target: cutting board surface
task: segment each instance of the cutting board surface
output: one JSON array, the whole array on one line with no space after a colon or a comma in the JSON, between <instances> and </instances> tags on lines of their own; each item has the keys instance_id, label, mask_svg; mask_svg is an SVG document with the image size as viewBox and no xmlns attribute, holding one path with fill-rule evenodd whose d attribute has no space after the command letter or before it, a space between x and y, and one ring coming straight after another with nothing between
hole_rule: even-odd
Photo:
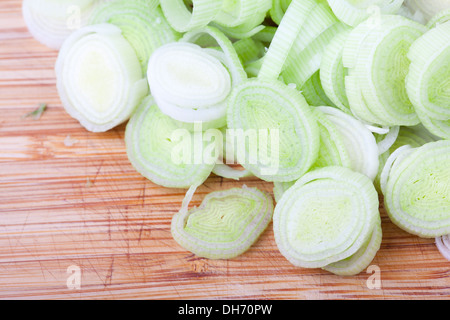
<instances>
[{"instance_id":1,"label":"cutting board surface","mask_svg":"<svg viewBox=\"0 0 450 320\"><path fill-rule=\"evenodd\" d=\"M21 16L21 0L1 0L0 5L0 299L450 299L450 263L441 256L432 239L422 239L408 234L392 224L381 207L383 241L371 269L353 277L339 277L319 269L305 269L294 267L278 252L271 225L249 251L235 259L215 261L199 258L181 248L172 238L170 232L171 217L179 209L185 190L162 188L145 179L133 169L126 156L124 140L124 124L106 133L89 133L64 112L55 87L54 65L57 53L41 45L30 36ZM208 192L245 185L272 192L272 184L251 177L239 182L211 176L195 195L192 204L197 206ZM22 117L41 103L48 103L48 109L39 121ZM378 286L372 281L375 274L380 281ZM80 282L72 281L76 275L80 275Z\"/></svg>"}]
</instances>

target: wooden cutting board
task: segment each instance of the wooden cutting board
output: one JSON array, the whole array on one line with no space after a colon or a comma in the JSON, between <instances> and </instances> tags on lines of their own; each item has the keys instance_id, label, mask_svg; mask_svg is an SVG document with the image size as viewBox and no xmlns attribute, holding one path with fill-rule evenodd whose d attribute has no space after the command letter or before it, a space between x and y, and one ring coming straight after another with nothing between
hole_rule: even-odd
<instances>
[{"instance_id":1,"label":"wooden cutting board","mask_svg":"<svg viewBox=\"0 0 450 320\"><path fill-rule=\"evenodd\" d=\"M57 54L35 41L28 32L21 17L21 0L1 0L0 5L0 299L353 299L450 299L450 263L440 255L432 239L422 239L408 234L392 224L382 209L383 242L370 270L354 277L339 277L319 269L303 269L292 266L279 252L274 241L272 225L249 251L236 259L216 261L199 258L179 247L170 236L170 219L179 208L184 195L184 190L162 188L145 179L134 170L127 159L124 142L124 125L103 134L89 133L66 114L57 95L53 68ZM212 175L194 197L193 205L198 205L207 193L245 184L272 192L272 185L251 177L239 183ZM50 106L39 121L21 117L36 108L42 102ZM380 283L371 282L374 276L378 277Z\"/></svg>"}]
</instances>

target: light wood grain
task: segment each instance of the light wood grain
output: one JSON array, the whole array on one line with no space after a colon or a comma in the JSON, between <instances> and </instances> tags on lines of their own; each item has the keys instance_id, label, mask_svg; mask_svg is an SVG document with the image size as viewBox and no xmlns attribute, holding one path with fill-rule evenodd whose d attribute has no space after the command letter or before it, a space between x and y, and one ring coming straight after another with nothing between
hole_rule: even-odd
<instances>
[{"instance_id":1,"label":"light wood grain","mask_svg":"<svg viewBox=\"0 0 450 320\"><path fill-rule=\"evenodd\" d=\"M448 299L450 295L450 263L439 254L432 239L423 239L407 234L393 225L382 210L383 243L373 263L381 269L381 289L369 289L366 284L370 274L365 272L353 277L338 277L321 270L296 268L282 257L275 244L271 225L254 246L239 258L222 261L214 261L198 258L178 246L170 236L170 218L179 207L184 195L184 190L161 188L143 178L133 168L126 157L124 141L124 125L103 134L88 133L64 112L56 91L53 69L57 53L36 42L28 32L21 17L21 1L1 0L0 5L0 299L309 299ZM193 204L197 206L208 192L244 184L271 191L272 185L251 177L239 183L211 176L195 196ZM77 265L82 270L81 290L69 290L66 285L68 266ZM48 103L49 109L38 122L21 117L42 102ZM63 141L68 136L77 143L68 148Z\"/></svg>"}]
</instances>

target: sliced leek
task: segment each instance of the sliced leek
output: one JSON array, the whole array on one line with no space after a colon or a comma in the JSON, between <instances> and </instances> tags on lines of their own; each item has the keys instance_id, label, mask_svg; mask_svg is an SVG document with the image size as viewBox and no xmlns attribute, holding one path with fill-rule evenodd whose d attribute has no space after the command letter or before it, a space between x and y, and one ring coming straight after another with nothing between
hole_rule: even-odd
<instances>
[{"instance_id":1,"label":"sliced leek","mask_svg":"<svg viewBox=\"0 0 450 320\"><path fill-rule=\"evenodd\" d=\"M98 1L94 0L24 0L22 4L22 11L24 20L30 32L36 40L52 49L59 50L63 43L72 32L88 24L88 20L91 13Z\"/></svg>"},{"instance_id":2,"label":"sliced leek","mask_svg":"<svg viewBox=\"0 0 450 320\"><path fill-rule=\"evenodd\" d=\"M347 153L350 158L350 168L354 171L364 174L372 180L374 180L378 172L379 166L379 149L375 137L367 127L362 123L351 116L336 108L328 107L319 107L318 109L327 115L327 117L335 126L339 133L342 137Z\"/></svg>"},{"instance_id":3,"label":"sliced leek","mask_svg":"<svg viewBox=\"0 0 450 320\"><path fill-rule=\"evenodd\" d=\"M450 132L448 126L450 119L450 20L435 27L427 32L413 43L408 53L408 57L411 61L410 67L406 80L406 90L411 101L424 126L434 134L447 139L450 137ZM444 128L443 132L438 128Z\"/></svg>"},{"instance_id":4,"label":"sliced leek","mask_svg":"<svg viewBox=\"0 0 450 320\"><path fill-rule=\"evenodd\" d=\"M227 27L235 27L241 25L246 22L250 21L254 18L255 14L259 13L264 16L271 7L271 0L224 0L223 3L222 8L215 18L214 22Z\"/></svg>"},{"instance_id":5,"label":"sliced leek","mask_svg":"<svg viewBox=\"0 0 450 320\"><path fill-rule=\"evenodd\" d=\"M71 116L76 119L89 131L100 132L106 131L128 120L140 102L148 93L147 80L143 78L140 63L132 47L122 35L120 28L110 24L100 24L85 27L71 34L62 47L59 53L55 68L58 92L64 107Z\"/></svg>"},{"instance_id":6,"label":"sliced leek","mask_svg":"<svg viewBox=\"0 0 450 320\"><path fill-rule=\"evenodd\" d=\"M387 15L380 16L377 24L367 21L363 22L350 32L344 47L343 56L344 67L349 68L345 83L347 96L352 112L364 122L385 126L407 125L411 126L419 123L419 119L405 90L405 80L410 61L407 56L411 44L428 30L420 24L400 16Z\"/></svg>"},{"instance_id":7,"label":"sliced leek","mask_svg":"<svg viewBox=\"0 0 450 320\"><path fill-rule=\"evenodd\" d=\"M390 168L389 173L385 187L382 186L385 202L385 208L391 220L401 228L410 233L427 238L435 237L450 234L450 168L448 164L450 160L450 141L446 140L430 142L420 147L412 149L395 160L393 164L387 163Z\"/></svg>"},{"instance_id":8,"label":"sliced leek","mask_svg":"<svg viewBox=\"0 0 450 320\"><path fill-rule=\"evenodd\" d=\"M320 79L322 87L326 95L338 108L347 113L351 114L349 103L346 93L345 82L345 77L347 74L347 70L343 64L342 58L345 42L350 31L345 29L344 31L336 35L330 42L326 48L325 53L323 54L320 66Z\"/></svg>"},{"instance_id":9,"label":"sliced leek","mask_svg":"<svg viewBox=\"0 0 450 320\"><path fill-rule=\"evenodd\" d=\"M219 14L224 0L191 0L192 9L184 0L160 0L161 7L168 21L175 30L179 32L185 32L204 27L214 20L217 15Z\"/></svg>"},{"instance_id":10,"label":"sliced leek","mask_svg":"<svg viewBox=\"0 0 450 320\"><path fill-rule=\"evenodd\" d=\"M145 98L140 106L133 115L126 127L125 138L128 158L137 171L148 179L161 186L172 188L188 188L201 185L209 176L216 163L215 158L207 155L208 146L217 142L204 140L200 132L192 132L182 126L183 124L163 114L159 109L151 96Z\"/></svg>"},{"instance_id":11,"label":"sliced leek","mask_svg":"<svg viewBox=\"0 0 450 320\"><path fill-rule=\"evenodd\" d=\"M274 208L272 199L270 195L255 188L243 187L209 193L203 200L199 207L187 210L186 202L182 209L172 217L171 232L176 242L184 248L198 256L213 259L229 259L237 257L247 251L255 242L271 222Z\"/></svg>"},{"instance_id":12,"label":"sliced leek","mask_svg":"<svg viewBox=\"0 0 450 320\"><path fill-rule=\"evenodd\" d=\"M361 247L356 253L345 259L335 262L324 267L323 269L333 273L334 274L342 276L349 276L356 275L360 273L370 265L380 248L382 240L382 236L381 219L378 219L377 223L372 232L372 234L369 238Z\"/></svg>"},{"instance_id":13,"label":"sliced leek","mask_svg":"<svg viewBox=\"0 0 450 320\"><path fill-rule=\"evenodd\" d=\"M246 74L230 41L219 31L210 27L201 30L186 34L181 41L164 45L156 50L152 55L149 62L147 76L151 92L162 112L176 120L191 123L199 121L213 123L216 128L223 127L226 123L226 116L227 100L233 87L240 83L246 78ZM204 48L194 43L196 38L204 34L214 36L224 51L219 51L215 49Z\"/></svg>"},{"instance_id":14,"label":"sliced leek","mask_svg":"<svg viewBox=\"0 0 450 320\"><path fill-rule=\"evenodd\" d=\"M140 62L144 75L146 72L149 58L153 51L164 44L178 40L180 35L171 28L158 5L158 1L154 0L150 1L146 0L115 0L113 1L107 1L98 6L89 19L89 24L108 23L113 24L121 28L123 36L128 40L135 50Z\"/></svg>"},{"instance_id":15,"label":"sliced leek","mask_svg":"<svg viewBox=\"0 0 450 320\"><path fill-rule=\"evenodd\" d=\"M347 258L354 254L365 244L372 234L379 218L378 204L378 195L370 179L363 175L342 167L328 167L309 172L301 178L283 194L275 209L273 220L275 240L280 251L290 262L296 266L310 268L324 267L330 264Z\"/></svg>"},{"instance_id":16,"label":"sliced leek","mask_svg":"<svg viewBox=\"0 0 450 320\"><path fill-rule=\"evenodd\" d=\"M389 14L396 13L400 8L404 0L328 0L328 3L337 17L343 22L351 26L355 26L369 18L377 19L380 14Z\"/></svg>"},{"instance_id":17,"label":"sliced leek","mask_svg":"<svg viewBox=\"0 0 450 320\"><path fill-rule=\"evenodd\" d=\"M283 182L296 180L308 171L317 158L319 149L319 130L312 111L301 94L297 91L276 80L266 80L254 79L246 82L235 88L230 96L227 114L228 128L234 130L240 140L236 145L243 149L237 154L238 162L256 176L267 181L279 181Z\"/></svg>"}]
</instances>

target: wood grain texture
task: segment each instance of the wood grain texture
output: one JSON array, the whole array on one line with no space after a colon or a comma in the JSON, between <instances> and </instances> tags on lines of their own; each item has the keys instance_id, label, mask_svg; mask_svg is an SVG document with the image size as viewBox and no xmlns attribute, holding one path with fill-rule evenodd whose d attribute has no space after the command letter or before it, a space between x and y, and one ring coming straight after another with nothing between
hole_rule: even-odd
<instances>
[{"instance_id":1,"label":"wood grain texture","mask_svg":"<svg viewBox=\"0 0 450 320\"><path fill-rule=\"evenodd\" d=\"M57 94L53 69L57 53L36 42L27 31L21 16L21 0L1 0L0 5L0 299L405 299L448 299L450 295L450 263L441 256L431 239L423 239L407 234L392 224L382 210L383 243L373 263L381 269L381 289L368 289L367 282L370 275L365 272L353 277L339 277L318 269L302 269L294 267L281 256L276 247L271 225L254 246L239 258L222 261L212 261L196 257L178 246L170 236L170 219L179 207L185 190L161 188L139 175L129 163L125 151L123 125L107 133L97 134L87 132L65 113ZM271 191L272 185L251 177L239 183L211 176L194 197L193 205L198 205L208 192L244 184ZM81 290L68 290L66 283L68 277L67 268L74 265L82 270ZM37 107L42 102L48 103L49 108L40 120L22 119L23 115ZM68 135L75 144L69 148L63 143Z\"/></svg>"}]
</instances>

